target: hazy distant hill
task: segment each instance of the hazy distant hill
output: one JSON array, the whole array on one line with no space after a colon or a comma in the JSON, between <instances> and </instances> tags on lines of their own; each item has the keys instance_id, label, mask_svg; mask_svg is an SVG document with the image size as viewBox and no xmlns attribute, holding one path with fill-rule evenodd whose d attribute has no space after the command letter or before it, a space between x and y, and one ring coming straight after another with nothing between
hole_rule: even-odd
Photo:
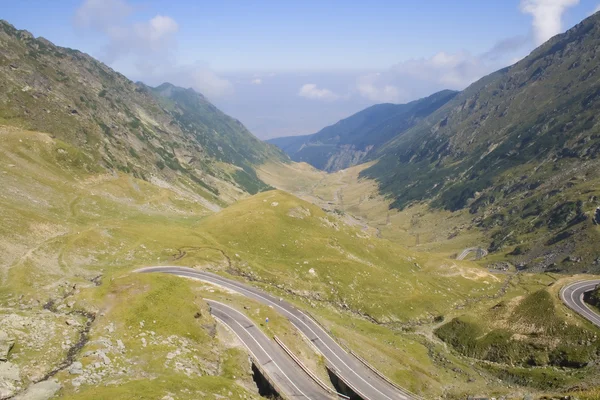
<instances>
[{"instance_id":1,"label":"hazy distant hill","mask_svg":"<svg viewBox=\"0 0 600 400\"><path fill-rule=\"evenodd\" d=\"M401 134L453 98L457 92L447 90L435 94L428 97L405 104L381 104L370 107L321 130L317 133L311 135L272 139L267 141L282 148L294 161L304 161L320 169L328 171L334 171L352 166L360 163L387 141Z\"/></svg>"}]
</instances>

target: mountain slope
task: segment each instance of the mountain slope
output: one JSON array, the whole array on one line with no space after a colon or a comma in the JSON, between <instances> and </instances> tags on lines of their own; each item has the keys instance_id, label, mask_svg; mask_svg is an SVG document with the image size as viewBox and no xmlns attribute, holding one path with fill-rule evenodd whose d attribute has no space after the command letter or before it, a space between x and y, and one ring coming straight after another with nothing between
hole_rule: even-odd
<instances>
[{"instance_id":1,"label":"mountain slope","mask_svg":"<svg viewBox=\"0 0 600 400\"><path fill-rule=\"evenodd\" d=\"M457 94L453 91L442 91L428 97L405 104L379 104L368 108L321 130L313 135L271 139L267 142L280 146L294 161L304 161L320 169L328 171L334 171L358 164L390 139L401 134L450 100Z\"/></svg>"},{"instance_id":2,"label":"mountain slope","mask_svg":"<svg viewBox=\"0 0 600 400\"><path fill-rule=\"evenodd\" d=\"M270 158L281 158L282 154L272 146L265 144L254 137L240 123L225 115L197 93L167 85L154 89L135 83L89 56L76 50L59 47L42 38L34 38L28 31L19 31L5 21L0 22L0 123L49 133L83 150L105 168L122 171L147 180L156 177L170 181L184 181L185 186L200 185L204 195L216 201L222 188L229 193L256 192L266 187L257 177L252 166Z\"/></svg>"},{"instance_id":3,"label":"mountain slope","mask_svg":"<svg viewBox=\"0 0 600 400\"><path fill-rule=\"evenodd\" d=\"M403 135L396 137L371 155L380 161L363 172L362 176L377 179L382 192L395 198L393 207L402 208L416 201L433 201L431 205L453 211L469 207L477 225L490 231L492 239L490 249L495 250L533 240L542 246L561 247L560 251L537 265L548 267L560 262L576 248L588 262L598 255L598 249L590 249L589 243L600 238L599 233L589 218L598 204L599 190L597 172L600 168L600 126L597 122L597 115L600 110L600 61L597 44L600 37L600 14L596 14L565 33L553 38L516 64L488 76L470 86L445 105ZM549 254L535 251L533 259L524 260L524 264ZM525 248L536 247L530 243Z\"/></svg>"}]
</instances>

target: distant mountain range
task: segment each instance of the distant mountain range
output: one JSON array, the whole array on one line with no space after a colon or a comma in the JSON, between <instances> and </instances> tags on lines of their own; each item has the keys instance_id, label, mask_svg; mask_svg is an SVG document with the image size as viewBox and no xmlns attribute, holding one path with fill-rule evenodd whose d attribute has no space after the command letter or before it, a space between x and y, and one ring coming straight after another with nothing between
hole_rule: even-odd
<instances>
[{"instance_id":1,"label":"distant mountain range","mask_svg":"<svg viewBox=\"0 0 600 400\"><path fill-rule=\"evenodd\" d=\"M336 171L362 162L389 140L400 135L417 124L423 119L455 97L458 92L445 90L425 98L405 104L381 104L372 106L351 116L323 129L315 134L302 136L276 138L266 141L278 146L288 154L292 160L299 162L306 162L320 169L328 171Z\"/></svg>"}]
</instances>

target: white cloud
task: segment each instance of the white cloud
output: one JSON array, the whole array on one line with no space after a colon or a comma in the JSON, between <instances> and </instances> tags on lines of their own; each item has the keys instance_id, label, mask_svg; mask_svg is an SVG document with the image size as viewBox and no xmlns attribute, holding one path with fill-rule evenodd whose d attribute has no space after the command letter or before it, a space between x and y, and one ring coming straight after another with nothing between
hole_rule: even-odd
<instances>
[{"instance_id":1,"label":"white cloud","mask_svg":"<svg viewBox=\"0 0 600 400\"><path fill-rule=\"evenodd\" d=\"M362 96L368 99L379 103L396 102L400 101L399 90L396 86L383 82L381 73L372 73L359 77L357 81L357 90Z\"/></svg>"},{"instance_id":2,"label":"white cloud","mask_svg":"<svg viewBox=\"0 0 600 400\"><path fill-rule=\"evenodd\" d=\"M521 12L533 15L533 27L536 43L541 44L557 34L562 32L562 16L566 9L579 4L579 0L521 0L520 6Z\"/></svg>"},{"instance_id":3,"label":"white cloud","mask_svg":"<svg viewBox=\"0 0 600 400\"><path fill-rule=\"evenodd\" d=\"M393 66L392 69L396 74L404 75L419 80L429 80L440 84L446 87L455 89L464 87L478 79L488 71L480 58L472 55L470 53L462 51L457 53L440 52L427 59L410 60Z\"/></svg>"},{"instance_id":4,"label":"white cloud","mask_svg":"<svg viewBox=\"0 0 600 400\"><path fill-rule=\"evenodd\" d=\"M75 11L74 21L77 26L85 28L92 28L100 30L104 30L108 28L119 24L134 11L133 7L121 0L87 0Z\"/></svg>"},{"instance_id":5,"label":"white cloud","mask_svg":"<svg viewBox=\"0 0 600 400\"><path fill-rule=\"evenodd\" d=\"M366 74L359 77L356 82L356 89L361 96L374 102L404 102L428 95L443 89L462 89L498 67L495 56L493 61L486 61L490 58L487 54L480 56L475 56L465 51L456 53L440 52L429 58L415 59L401 62L382 72Z\"/></svg>"},{"instance_id":6,"label":"white cloud","mask_svg":"<svg viewBox=\"0 0 600 400\"><path fill-rule=\"evenodd\" d=\"M252 80L251 83L255 85L259 85L262 84L262 79L260 78L256 78Z\"/></svg>"},{"instance_id":7,"label":"white cloud","mask_svg":"<svg viewBox=\"0 0 600 400\"><path fill-rule=\"evenodd\" d=\"M300 89L298 93L299 96L311 99L330 101L335 100L340 97L329 89L322 89L318 88L316 84L304 84Z\"/></svg>"},{"instance_id":8,"label":"white cloud","mask_svg":"<svg viewBox=\"0 0 600 400\"><path fill-rule=\"evenodd\" d=\"M77 27L84 29L89 29L102 34L106 37L107 43L103 53L99 58L105 62L112 65L116 63L133 67L132 75L136 75L143 80L157 81L162 79L184 87L192 87L209 97L216 97L229 94L233 91L233 85L227 80L220 77L204 64L198 64L183 66L177 66L174 52L177 44L176 35L179 30L179 24L173 18L159 13L149 20L137 22L132 22L128 19L133 16L136 9L124 0L85 0L75 13L74 22Z\"/></svg>"},{"instance_id":9,"label":"white cloud","mask_svg":"<svg viewBox=\"0 0 600 400\"><path fill-rule=\"evenodd\" d=\"M134 24L134 30L137 36L152 43L161 41L164 38L178 31L179 27L175 20L167 16L157 15L147 22Z\"/></svg>"},{"instance_id":10,"label":"white cloud","mask_svg":"<svg viewBox=\"0 0 600 400\"><path fill-rule=\"evenodd\" d=\"M187 86L185 82L189 82L193 88L210 98L225 96L233 93L233 85L226 79L220 77L213 71L207 67L194 66L189 68L188 74L182 74L182 79L181 86Z\"/></svg>"},{"instance_id":11,"label":"white cloud","mask_svg":"<svg viewBox=\"0 0 600 400\"><path fill-rule=\"evenodd\" d=\"M482 77L494 71L520 60L531 47L531 38L524 36L515 36L497 42L490 50L478 55L463 51L452 53L442 51L428 58L412 59L398 63L383 71L365 74L356 78L355 89L362 97L375 102L392 102L397 103L409 101L432 94L440 90L447 89L461 90Z\"/></svg>"},{"instance_id":12,"label":"white cloud","mask_svg":"<svg viewBox=\"0 0 600 400\"><path fill-rule=\"evenodd\" d=\"M146 76L147 80L153 84L157 85L164 82L168 82L180 87L189 88L189 87L206 96L209 100L227 96L234 92L234 85L228 80L221 77L205 64L201 63L194 63L196 64L181 66L175 66L168 69L162 68L153 72L153 73Z\"/></svg>"},{"instance_id":13,"label":"white cloud","mask_svg":"<svg viewBox=\"0 0 600 400\"><path fill-rule=\"evenodd\" d=\"M592 13L592 15L600 11L600 4L596 6Z\"/></svg>"},{"instance_id":14,"label":"white cloud","mask_svg":"<svg viewBox=\"0 0 600 400\"><path fill-rule=\"evenodd\" d=\"M86 0L76 11L74 20L77 27L92 29L105 35L108 39L103 58L109 63L116 61L125 57L132 56L136 57L141 65L150 64L143 60L154 56L163 60L173 47L175 42L175 35L179 28L178 24L173 18L159 14L147 21L130 23L126 20L134 12L134 8L122 0Z\"/></svg>"}]
</instances>

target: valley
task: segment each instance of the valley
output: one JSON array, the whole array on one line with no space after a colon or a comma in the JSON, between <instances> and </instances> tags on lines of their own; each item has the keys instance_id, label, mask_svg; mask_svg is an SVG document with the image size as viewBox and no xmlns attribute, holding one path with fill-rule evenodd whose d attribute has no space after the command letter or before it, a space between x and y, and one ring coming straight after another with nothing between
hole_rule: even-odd
<instances>
[{"instance_id":1,"label":"valley","mask_svg":"<svg viewBox=\"0 0 600 400\"><path fill-rule=\"evenodd\" d=\"M431 399L493 398L516 399L597 399L600 395L600 339L598 335L600 256L597 96L599 81L595 43L600 37L600 14L594 14L565 33L555 37L512 66L482 78L462 91L445 90L407 104L376 104L313 135L262 141L195 90L166 83L153 87L129 79L83 52L64 48L0 20L0 399L249 399L272 398Z\"/></svg>"}]
</instances>

